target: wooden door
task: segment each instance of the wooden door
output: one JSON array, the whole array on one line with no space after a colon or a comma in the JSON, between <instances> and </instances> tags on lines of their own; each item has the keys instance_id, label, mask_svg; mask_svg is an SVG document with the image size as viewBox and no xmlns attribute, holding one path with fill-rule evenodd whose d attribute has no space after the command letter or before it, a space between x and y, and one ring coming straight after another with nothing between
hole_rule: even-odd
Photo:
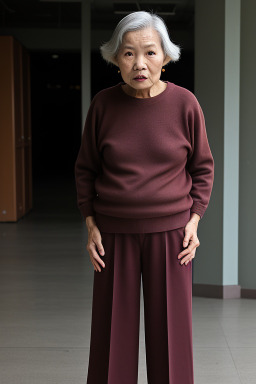
<instances>
[{"instance_id":1,"label":"wooden door","mask_svg":"<svg viewBox=\"0 0 256 384\"><path fill-rule=\"evenodd\" d=\"M0 36L0 100L0 203L0 221L16 221L32 208L32 174L31 153L30 88L30 76L29 55L26 49L15 39L11 36Z\"/></svg>"}]
</instances>

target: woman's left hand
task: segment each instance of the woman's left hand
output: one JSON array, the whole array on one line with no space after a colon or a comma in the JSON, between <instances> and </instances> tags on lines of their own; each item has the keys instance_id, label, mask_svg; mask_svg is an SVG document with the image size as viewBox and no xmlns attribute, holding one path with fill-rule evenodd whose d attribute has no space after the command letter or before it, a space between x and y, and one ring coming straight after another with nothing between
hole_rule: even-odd
<instances>
[{"instance_id":1,"label":"woman's left hand","mask_svg":"<svg viewBox=\"0 0 256 384\"><path fill-rule=\"evenodd\" d=\"M185 263L186 266L195 256L196 249L200 244L200 242L197 236L197 232L198 224L199 220L195 217L200 217L199 215L195 214L196 216L191 217L190 221L189 221L185 227L185 236L183 242L183 248L188 247L182 251L178 256L178 259L183 258L180 262L181 266ZM188 243L190 245L187 247Z\"/></svg>"}]
</instances>

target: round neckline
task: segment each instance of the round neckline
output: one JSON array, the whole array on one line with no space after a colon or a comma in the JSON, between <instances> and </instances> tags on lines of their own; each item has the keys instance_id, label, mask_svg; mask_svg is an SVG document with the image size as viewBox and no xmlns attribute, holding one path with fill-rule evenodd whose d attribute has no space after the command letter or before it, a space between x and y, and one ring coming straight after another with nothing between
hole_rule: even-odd
<instances>
[{"instance_id":1,"label":"round neckline","mask_svg":"<svg viewBox=\"0 0 256 384\"><path fill-rule=\"evenodd\" d=\"M126 83L122 81L117 84L117 88L119 89L119 93L128 100L138 103L142 104L149 104L154 103L162 99L163 98L170 92L171 88L171 83L168 81L162 81L165 82L167 84L166 88L160 93L157 95L151 97L145 98L138 98L134 96L129 95L123 90L122 85L126 84Z\"/></svg>"}]
</instances>

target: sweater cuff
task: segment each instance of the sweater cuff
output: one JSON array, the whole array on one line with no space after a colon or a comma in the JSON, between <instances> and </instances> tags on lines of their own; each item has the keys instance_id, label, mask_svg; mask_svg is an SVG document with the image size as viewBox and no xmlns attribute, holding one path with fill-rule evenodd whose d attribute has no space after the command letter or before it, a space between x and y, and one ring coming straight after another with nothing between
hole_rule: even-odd
<instances>
[{"instance_id":1,"label":"sweater cuff","mask_svg":"<svg viewBox=\"0 0 256 384\"><path fill-rule=\"evenodd\" d=\"M207 207L206 207L200 203L196 201L194 201L192 207L190 209L191 214L193 212L198 214L198 216L199 214L202 220L203 217L205 212Z\"/></svg>"},{"instance_id":2,"label":"sweater cuff","mask_svg":"<svg viewBox=\"0 0 256 384\"><path fill-rule=\"evenodd\" d=\"M93 203L87 202L87 203L80 206L79 208L82 215L85 220L87 216L95 216L95 212L93 208Z\"/></svg>"}]
</instances>

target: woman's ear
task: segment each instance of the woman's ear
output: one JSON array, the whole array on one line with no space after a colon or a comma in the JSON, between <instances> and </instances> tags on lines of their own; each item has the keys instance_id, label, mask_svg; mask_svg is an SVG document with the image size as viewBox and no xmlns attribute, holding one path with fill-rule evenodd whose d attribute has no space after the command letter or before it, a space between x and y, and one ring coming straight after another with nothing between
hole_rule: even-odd
<instances>
[{"instance_id":1,"label":"woman's ear","mask_svg":"<svg viewBox=\"0 0 256 384\"><path fill-rule=\"evenodd\" d=\"M119 69L118 57L117 59L117 54L113 57L113 61L112 61L114 65L116 65Z\"/></svg>"},{"instance_id":2,"label":"woman's ear","mask_svg":"<svg viewBox=\"0 0 256 384\"><path fill-rule=\"evenodd\" d=\"M172 59L166 54L165 58L163 62L163 66L168 64Z\"/></svg>"}]
</instances>

